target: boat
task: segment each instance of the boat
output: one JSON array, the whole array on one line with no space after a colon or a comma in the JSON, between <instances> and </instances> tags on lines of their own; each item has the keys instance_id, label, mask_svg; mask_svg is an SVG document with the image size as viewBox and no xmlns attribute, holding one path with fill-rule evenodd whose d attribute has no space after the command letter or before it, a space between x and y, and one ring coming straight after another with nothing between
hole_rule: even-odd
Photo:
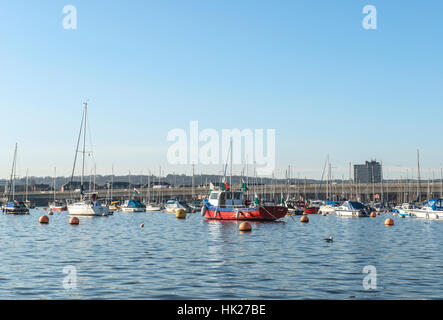
<instances>
[{"instance_id":1,"label":"boat","mask_svg":"<svg viewBox=\"0 0 443 320\"><path fill-rule=\"evenodd\" d=\"M20 215L25 214L29 214L29 209L23 201L19 201L15 200L15 188L16 170L17 148L17 142L15 148L11 173L11 175L8 187L8 193L7 200L6 204L2 206L2 211L7 214L16 214Z\"/></svg>"},{"instance_id":2,"label":"boat","mask_svg":"<svg viewBox=\"0 0 443 320\"><path fill-rule=\"evenodd\" d=\"M404 203L401 205L395 207L395 212L394 210L392 211L396 213L400 216L411 216L410 212L409 212L410 210L415 208L414 204L411 202L407 203Z\"/></svg>"},{"instance_id":3,"label":"boat","mask_svg":"<svg viewBox=\"0 0 443 320\"><path fill-rule=\"evenodd\" d=\"M121 211L124 212L146 212L146 206L138 200L137 199L134 199L130 200L126 200L122 206L121 207Z\"/></svg>"},{"instance_id":4,"label":"boat","mask_svg":"<svg viewBox=\"0 0 443 320\"><path fill-rule=\"evenodd\" d=\"M432 219L436 220L438 219L443 220L443 199L439 198L434 199L430 200L422 207L420 208L415 208L406 210L407 213L414 217L428 219Z\"/></svg>"},{"instance_id":5,"label":"boat","mask_svg":"<svg viewBox=\"0 0 443 320\"><path fill-rule=\"evenodd\" d=\"M87 111L87 103L84 103L84 108L80 130L79 134L74 162L71 179L71 186L73 181L77 156L78 152L82 153L82 169L80 185L80 200L75 202L67 202L67 208L69 215L86 216L105 216L110 214L109 209L107 206L101 204L99 200L96 192L84 193L84 186L85 156L88 153L85 148L86 137ZM79 151L79 145L82 135L83 131L83 149Z\"/></svg>"},{"instance_id":6,"label":"boat","mask_svg":"<svg viewBox=\"0 0 443 320\"><path fill-rule=\"evenodd\" d=\"M49 204L49 207L50 211L67 211L67 205L61 201L53 201L53 202Z\"/></svg>"},{"instance_id":7,"label":"boat","mask_svg":"<svg viewBox=\"0 0 443 320\"><path fill-rule=\"evenodd\" d=\"M356 201L345 201L342 205L336 208L336 212L337 216L354 217L369 217L370 214L368 208L361 203Z\"/></svg>"},{"instance_id":8,"label":"boat","mask_svg":"<svg viewBox=\"0 0 443 320\"><path fill-rule=\"evenodd\" d=\"M120 210L119 202L121 201L112 201L108 206L109 213L110 212L114 212Z\"/></svg>"},{"instance_id":9,"label":"boat","mask_svg":"<svg viewBox=\"0 0 443 320\"><path fill-rule=\"evenodd\" d=\"M317 214L320 208L320 206L322 203L323 202L315 201L310 201L305 204L304 212L307 214Z\"/></svg>"},{"instance_id":10,"label":"boat","mask_svg":"<svg viewBox=\"0 0 443 320\"><path fill-rule=\"evenodd\" d=\"M146 211L152 212L155 211L162 211L163 209L163 207L159 204L155 202L149 202L146 206Z\"/></svg>"},{"instance_id":11,"label":"boat","mask_svg":"<svg viewBox=\"0 0 443 320\"><path fill-rule=\"evenodd\" d=\"M280 219L287 215L288 207L275 205L269 206L262 206L256 201L248 206L243 200L243 191L220 190L211 192L208 199L203 199L203 206L201 212L206 219L217 220L256 220L271 221Z\"/></svg>"},{"instance_id":12,"label":"boat","mask_svg":"<svg viewBox=\"0 0 443 320\"><path fill-rule=\"evenodd\" d=\"M192 211L192 212L196 212L201 211L202 205L202 201L200 200L193 200L189 205Z\"/></svg>"},{"instance_id":13,"label":"boat","mask_svg":"<svg viewBox=\"0 0 443 320\"><path fill-rule=\"evenodd\" d=\"M9 201L8 203L4 205L2 209L4 213L9 214L29 214L29 209L23 201L19 201L13 200L14 201Z\"/></svg>"},{"instance_id":14,"label":"boat","mask_svg":"<svg viewBox=\"0 0 443 320\"><path fill-rule=\"evenodd\" d=\"M29 200L25 200L24 203L28 209L34 209L35 207L35 205Z\"/></svg>"},{"instance_id":15,"label":"boat","mask_svg":"<svg viewBox=\"0 0 443 320\"><path fill-rule=\"evenodd\" d=\"M294 204L292 202L288 201L284 203L286 204L285 205L288 211L287 210L287 215L303 215L304 210L296 205L294 207Z\"/></svg>"},{"instance_id":16,"label":"boat","mask_svg":"<svg viewBox=\"0 0 443 320\"><path fill-rule=\"evenodd\" d=\"M176 210L179 209L185 209L187 213L191 213L192 211L192 210L183 200L169 199L165 204L165 208L168 214L169 213L176 213Z\"/></svg>"},{"instance_id":17,"label":"boat","mask_svg":"<svg viewBox=\"0 0 443 320\"><path fill-rule=\"evenodd\" d=\"M335 201L326 201L328 202L324 205L320 206L319 210L318 211L319 214L332 214L336 212L337 207L339 207L339 202Z\"/></svg>"}]
</instances>

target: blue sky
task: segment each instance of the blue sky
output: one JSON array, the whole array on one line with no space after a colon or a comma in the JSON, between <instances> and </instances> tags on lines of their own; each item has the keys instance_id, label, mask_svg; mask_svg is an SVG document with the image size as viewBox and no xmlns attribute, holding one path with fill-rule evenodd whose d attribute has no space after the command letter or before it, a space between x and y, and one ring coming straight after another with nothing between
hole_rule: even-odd
<instances>
[{"instance_id":1,"label":"blue sky","mask_svg":"<svg viewBox=\"0 0 443 320\"><path fill-rule=\"evenodd\" d=\"M60 175L70 175L83 102L89 100L91 130L98 173L109 173L113 164L117 173L158 171L160 165L168 172L190 172L189 166L170 166L166 160L168 130L175 128L188 129L190 120L198 120L201 128L276 129L277 166L281 168L291 164L296 175L319 177L326 155L330 155L336 177L348 176L348 162L357 163L374 158L382 161L390 178L406 175L406 168L416 168L416 149L420 148L424 176L432 174L432 168L438 170L443 162L443 149L440 144L443 114L443 26L441 22L443 2L439 1L247 1L169 1L45 1L41 3L20 0L0 2L0 106L2 122L0 129L0 178L9 175L15 141L19 143L19 174L24 175L27 167L32 175L52 175L54 165ZM71 3L77 8L78 30L64 30L62 7ZM362 29L363 6L371 4L377 7L377 30ZM218 172L220 167L197 167L198 172Z\"/></svg>"}]
</instances>

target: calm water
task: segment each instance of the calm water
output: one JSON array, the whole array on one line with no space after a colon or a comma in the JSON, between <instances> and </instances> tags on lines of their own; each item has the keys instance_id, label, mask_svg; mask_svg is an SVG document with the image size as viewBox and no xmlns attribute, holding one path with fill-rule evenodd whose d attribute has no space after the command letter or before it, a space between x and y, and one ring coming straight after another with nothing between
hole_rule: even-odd
<instances>
[{"instance_id":1,"label":"calm water","mask_svg":"<svg viewBox=\"0 0 443 320\"><path fill-rule=\"evenodd\" d=\"M298 217L286 217L282 222L254 223L252 233L240 234L236 222L210 222L203 220L198 212L185 220L177 220L174 215L163 213L117 213L109 217L80 218L80 226L68 225L68 213L56 213L50 217L50 225L40 225L37 220L44 210L31 210L30 216L12 216L0 215L0 299L220 299L419 299L443 298L443 222L394 217L395 227L384 227L384 215L374 218L343 218L332 216L311 215L309 224L301 224ZM377 290L363 290L363 268L367 265L374 265L377 271ZM77 290L66 290L63 286L63 267L73 265L77 271ZM329 243L322 240L331 235L335 242Z\"/></svg>"}]
</instances>

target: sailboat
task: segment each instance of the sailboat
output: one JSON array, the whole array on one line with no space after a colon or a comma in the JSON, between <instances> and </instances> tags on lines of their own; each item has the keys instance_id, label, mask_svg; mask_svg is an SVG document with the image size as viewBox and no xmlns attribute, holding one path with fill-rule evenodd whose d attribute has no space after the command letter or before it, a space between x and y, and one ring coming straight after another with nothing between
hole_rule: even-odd
<instances>
[{"instance_id":1,"label":"sailboat","mask_svg":"<svg viewBox=\"0 0 443 320\"><path fill-rule=\"evenodd\" d=\"M67 210L67 206L61 201L56 199L56 168L54 168L54 183L53 187L54 191L54 197L53 202L49 204L50 211L65 211Z\"/></svg>"},{"instance_id":2,"label":"sailboat","mask_svg":"<svg viewBox=\"0 0 443 320\"><path fill-rule=\"evenodd\" d=\"M15 190L16 168L17 147L17 143L15 147L12 169L11 174L10 181L8 187L8 202L2 207L2 211L7 214L29 214L29 209L23 201L19 201L15 200Z\"/></svg>"},{"instance_id":3,"label":"sailboat","mask_svg":"<svg viewBox=\"0 0 443 320\"><path fill-rule=\"evenodd\" d=\"M84 191L84 186L85 156L87 152L85 148L86 142L87 112L87 103L84 103L84 108L80 130L78 138L76 151L72 173L71 180L71 186L73 180L75 169L76 162L78 153L81 152L82 154L82 168L80 186L80 201L68 203L67 208L70 215L87 216L97 216L108 215L109 211L108 207L101 204L97 197L97 193L93 191L86 193ZM82 137L83 132L83 146L82 151L79 151L79 147L80 141Z\"/></svg>"}]
</instances>

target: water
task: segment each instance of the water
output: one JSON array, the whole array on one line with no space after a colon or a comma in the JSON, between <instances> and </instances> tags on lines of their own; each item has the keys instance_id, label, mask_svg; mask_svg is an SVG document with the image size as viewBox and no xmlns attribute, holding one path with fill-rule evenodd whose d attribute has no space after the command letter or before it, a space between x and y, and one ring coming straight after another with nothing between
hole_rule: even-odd
<instances>
[{"instance_id":1,"label":"water","mask_svg":"<svg viewBox=\"0 0 443 320\"><path fill-rule=\"evenodd\" d=\"M393 217L396 225L388 228L384 224L385 215L374 218L345 218L334 216L309 215L309 224L301 224L298 217L287 217L280 222L254 223L252 233L239 233L237 222L205 221L198 212L183 220L177 220L173 214L159 213L117 213L108 217L81 217L79 226L68 225L68 213L54 213L48 225L39 225L38 218L45 211L36 209L28 216L12 216L0 215L0 299L423 299L443 298L443 253L441 249L443 242L443 222ZM362 272L365 265L375 265L377 273L377 289L365 291L361 282L365 276ZM75 266L77 275L77 289L64 289L63 279L68 275L62 272L65 266ZM334 236L334 242L329 243L322 240L329 236Z\"/></svg>"}]
</instances>

